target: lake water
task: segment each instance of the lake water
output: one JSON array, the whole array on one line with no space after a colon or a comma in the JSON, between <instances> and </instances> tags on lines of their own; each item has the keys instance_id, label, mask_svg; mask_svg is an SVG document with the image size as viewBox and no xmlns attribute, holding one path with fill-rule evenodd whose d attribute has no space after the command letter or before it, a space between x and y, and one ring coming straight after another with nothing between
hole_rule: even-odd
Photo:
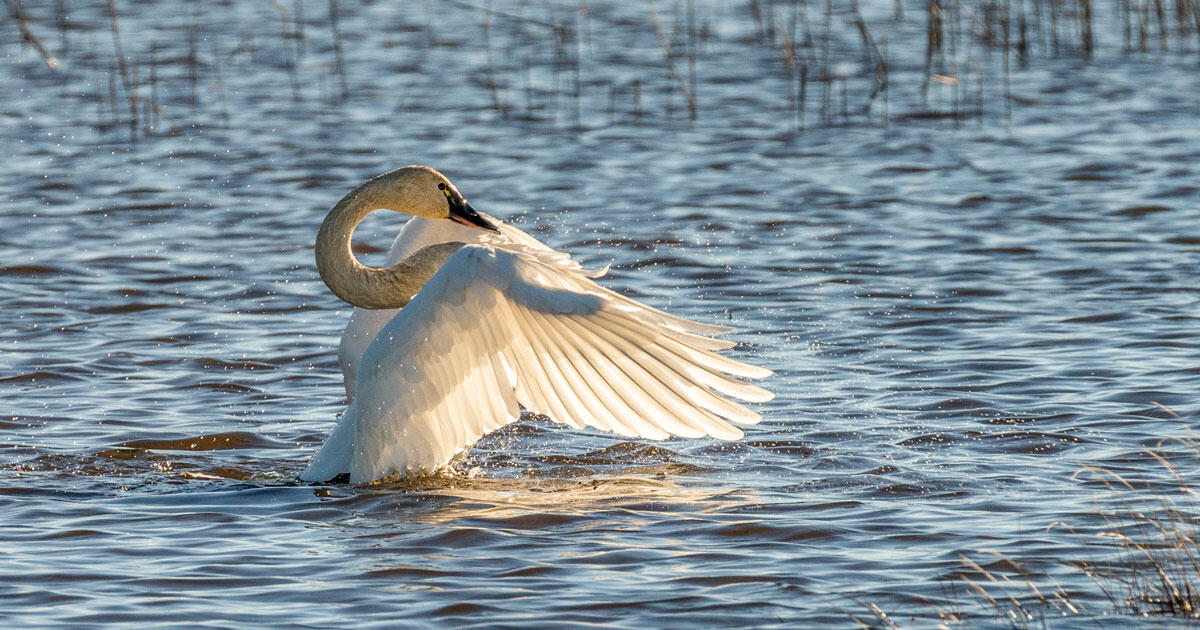
<instances>
[{"instance_id":1,"label":"lake water","mask_svg":"<svg viewBox=\"0 0 1200 630\"><path fill-rule=\"evenodd\" d=\"M15 626L530 627L771 627L936 626L1150 627L1179 621L1119 612L1078 563L1139 564L1106 532L1162 501L1189 503L1158 453L1186 480L1200 473L1193 436L1200 410L1200 141L1197 39L1171 21L1165 53L1152 23L1147 52L1125 52L1121 3L1096 3L1094 59L1084 61L1078 19L1063 2L1005 2L1028 30L1027 60L986 42L997 18L979 6L950 12L942 48L926 71L926 2L864 2L875 53L861 43L854 12L817 3L492 3L340 3L333 26L329 3L117 3L122 72L105 2L24 2L24 25L60 63L53 72L11 19L0 24L0 134L6 166L0 175L0 616ZM778 372L763 384L777 394L742 441L630 441L530 418L482 440L447 476L363 486L302 484L295 479L345 406L335 347L350 312L318 280L311 245L324 212L350 188L375 173L414 162L444 170L476 207L525 228L590 267L614 265L605 284L686 317L737 326L735 356ZM360 230L364 259L378 263L401 217L373 215ZM1134 489L1109 490L1109 473L1127 477Z\"/></svg>"}]
</instances>

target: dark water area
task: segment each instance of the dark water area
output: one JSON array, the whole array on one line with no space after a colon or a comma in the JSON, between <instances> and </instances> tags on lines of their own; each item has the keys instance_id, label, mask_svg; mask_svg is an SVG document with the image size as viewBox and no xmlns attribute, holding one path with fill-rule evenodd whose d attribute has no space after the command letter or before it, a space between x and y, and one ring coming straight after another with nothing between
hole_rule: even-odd
<instances>
[{"instance_id":1,"label":"dark water area","mask_svg":"<svg viewBox=\"0 0 1200 630\"><path fill-rule=\"evenodd\" d=\"M1200 70L1196 35L1173 22L1160 32L1135 15L1128 52L1121 3L1096 3L1093 52L1087 60L1076 10L1062 2L1005 4L1026 23L1025 57L995 41L996 2L949 11L943 45L926 68L926 2L864 2L861 12L787 3L491 3L337 3L336 22L327 3L117 3L118 58L106 2L20 2L24 15L0 23L0 143L0 542L0 616L6 626L523 627L855 627L854 617L877 627L1175 627L1180 619L1119 611L1079 563L1139 564L1110 532L1137 513L1177 505L1191 519L1181 482L1200 475L1195 435L1200 387ZM448 475L362 486L301 484L296 478L345 406L335 347L350 312L318 280L311 245L324 212L347 190L375 173L416 162L444 170L476 207L521 226L590 267L614 265L605 285L692 319L736 325L734 356L776 370L763 420L740 441L631 441L530 418L483 439ZM378 262L401 218L373 215L360 230L364 258ZM55 71L20 31L26 28L58 62Z\"/></svg>"}]
</instances>

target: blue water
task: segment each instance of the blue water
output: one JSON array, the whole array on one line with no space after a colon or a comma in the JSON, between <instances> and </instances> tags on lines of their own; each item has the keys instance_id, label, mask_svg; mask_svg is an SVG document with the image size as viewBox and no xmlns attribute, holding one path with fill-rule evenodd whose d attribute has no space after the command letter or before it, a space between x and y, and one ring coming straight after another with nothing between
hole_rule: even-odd
<instances>
[{"instance_id":1,"label":"blue water","mask_svg":"<svg viewBox=\"0 0 1200 630\"><path fill-rule=\"evenodd\" d=\"M1137 564L1115 538L1096 536L1170 504L1194 515L1177 479L1146 451L1162 455L1184 481L1200 474L1197 450L1200 242L1200 135L1196 36L1171 32L1169 51L1124 52L1117 4L1097 4L1095 60L1081 59L1077 25L1062 12L1057 55L1043 24L1024 63L1012 52L1006 88L1003 49L971 36L981 10L960 12L956 42L931 71L960 80L925 82L925 2L863 4L879 57L863 52L853 14L839 7L824 36L824 7L775 3L654 4L631 3L535 4L340 3L340 71L328 4L117 3L128 90L116 60L106 3L23 2L29 28L61 65L53 72L10 19L0 25L0 130L5 158L0 188L0 616L6 626L539 627L854 627L854 620L925 628L966 618L970 627L1126 627L1176 623L1114 606L1078 563ZM296 478L345 405L335 348L350 311L319 282L310 247L327 208L363 178L413 162L444 170L476 207L525 228L590 267L614 265L605 285L692 319L735 325L735 356L778 372L763 384L778 395L742 441L630 441L529 418L483 440L446 476L365 486L300 484ZM361 228L360 256L378 263L400 219L374 215ZM890 87L865 109L885 49ZM987 570L1031 615L1017 618L999 588L968 562ZM793 13L797 64L784 63ZM129 127L131 90L139 120Z\"/></svg>"}]
</instances>

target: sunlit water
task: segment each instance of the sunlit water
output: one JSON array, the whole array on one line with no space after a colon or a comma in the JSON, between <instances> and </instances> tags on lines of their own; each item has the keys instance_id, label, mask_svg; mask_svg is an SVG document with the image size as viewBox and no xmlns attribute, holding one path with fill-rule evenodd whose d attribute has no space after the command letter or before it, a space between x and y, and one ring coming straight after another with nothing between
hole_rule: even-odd
<instances>
[{"instance_id":1,"label":"sunlit water","mask_svg":"<svg viewBox=\"0 0 1200 630\"><path fill-rule=\"evenodd\" d=\"M745 6L698 7L697 121L691 123L646 5L501 6L493 17L460 5L348 4L339 11L348 99L342 103L326 2L303 3L303 51L280 44L280 13L269 5L119 4L122 41L148 102L151 46L156 46L154 133L130 143L124 89L115 68L105 5L67 6L66 53L55 23L55 3L24 2L33 29L64 65L56 74L3 23L0 207L0 617L10 624L317 626L848 626L876 605L898 623L933 624L939 610L960 610L987 626L993 612L962 585L963 555L1001 572L992 549L1062 587L1084 611L1052 625L1087 625L1112 606L1072 563L1113 553L1102 512L1109 492L1077 471L1098 464L1168 493L1172 478L1143 450L1157 449L1189 480L1200 474L1200 459L1180 441L1195 431L1200 380L1197 278L1200 274L1200 134L1196 53L1129 54L1104 46L1090 65L1069 54L1012 67L1012 122L1003 108L999 52L974 49L987 73L982 120L904 115L946 109L954 96L937 82L922 106L923 2L893 24L888 1L867 14L876 36L890 36L889 125L877 101L862 115L869 83L849 16L836 15L832 57L853 77L845 119L836 89L822 125L818 84L811 81L802 134L788 96L794 84L775 49L759 43ZM522 226L591 267L614 264L606 284L683 316L737 326L735 356L778 371L765 385L778 395L743 441L628 441L532 418L485 439L447 476L368 486L298 484L297 476L345 406L335 346L350 312L318 281L310 247L323 213L349 188L376 172L414 162L444 169L476 207ZM364 256L376 262L401 219L375 215L363 226ZM659 20L678 48L687 42L687 12L662 3ZM563 45L536 19L569 24L582 36ZM188 82L192 24L198 58L195 112ZM572 54L580 58L577 106Z\"/></svg>"}]
</instances>

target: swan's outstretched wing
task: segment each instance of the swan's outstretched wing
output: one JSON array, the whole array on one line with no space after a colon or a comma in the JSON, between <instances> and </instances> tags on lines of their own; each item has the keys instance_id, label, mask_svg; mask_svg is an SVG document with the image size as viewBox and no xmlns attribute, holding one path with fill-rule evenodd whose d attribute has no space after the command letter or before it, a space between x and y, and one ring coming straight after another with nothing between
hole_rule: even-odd
<instances>
[{"instance_id":1,"label":"swan's outstretched wing","mask_svg":"<svg viewBox=\"0 0 1200 630\"><path fill-rule=\"evenodd\" d=\"M754 424L760 415L724 397L765 402L771 393L732 377L762 378L772 372L723 357L708 349L726 344L688 331L707 328L662 313L599 287L582 275L517 251L469 245L452 256L406 307L383 327L362 356L357 369L357 394L337 428L301 477L319 481L347 471L355 482L375 480L390 473L436 469L485 434L519 418L520 406L574 427L588 426L632 437L662 439L672 435L737 439L742 431L730 423Z\"/></svg>"}]
</instances>

